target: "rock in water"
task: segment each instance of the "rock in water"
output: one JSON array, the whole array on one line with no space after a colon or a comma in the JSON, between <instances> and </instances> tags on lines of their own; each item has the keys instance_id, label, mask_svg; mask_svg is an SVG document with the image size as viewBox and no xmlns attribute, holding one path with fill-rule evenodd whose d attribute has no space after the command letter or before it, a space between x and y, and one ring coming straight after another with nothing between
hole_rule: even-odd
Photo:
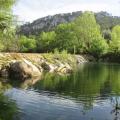
<instances>
[{"instance_id":1,"label":"rock in water","mask_svg":"<svg viewBox=\"0 0 120 120\"><path fill-rule=\"evenodd\" d=\"M34 77L42 75L41 74L41 73L37 67L30 62L26 60L22 61L20 61L13 63L10 64L9 73L10 78L13 78L23 80Z\"/></svg>"}]
</instances>

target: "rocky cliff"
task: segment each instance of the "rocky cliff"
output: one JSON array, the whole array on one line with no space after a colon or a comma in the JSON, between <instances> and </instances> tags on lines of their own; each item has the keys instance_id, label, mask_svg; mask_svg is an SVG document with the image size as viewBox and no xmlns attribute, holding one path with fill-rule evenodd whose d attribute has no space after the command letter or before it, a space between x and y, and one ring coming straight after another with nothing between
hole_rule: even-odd
<instances>
[{"instance_id":1,"label":"rocky cliff","mask_svg":"<svg viewBox=\"0 0 120 120\"><path fill-rule=\"evenodd\" d=\"M53 30L56 26L62 23L72 22L74 20L83 13L80 11L76 12L63 14L58 14L53 16L49 16L42 18L36 20L31 23L28 23L21 26L19 31L17 31L21 34L28 35L37 35L43 31L49 31ZM106 29L110 28L110 29L114 26L118 24L120 24L120 17L113 16L105 12L98 12L100 13L95 13L95 15L98 25L99 23L102 29Z\"/></svg>"}]
</instances>

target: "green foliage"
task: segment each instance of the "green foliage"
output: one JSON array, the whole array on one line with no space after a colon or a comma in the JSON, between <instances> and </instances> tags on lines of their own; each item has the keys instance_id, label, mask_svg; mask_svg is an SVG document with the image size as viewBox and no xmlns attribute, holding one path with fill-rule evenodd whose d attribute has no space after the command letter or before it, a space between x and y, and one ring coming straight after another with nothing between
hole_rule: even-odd
<instances>
[{"instance_id":1,"label":"green foliage","mask_svg":"<svg viewBox=\"0 0 120 120\"><path fill-rule=\"evenodd\" d=\"M3 39L3 34L0 30L0 51L3 51L4 50Z\"/></svg>"},{"instance_id":2,"label":"green foliage","mask_svg":"<svg viewBox=\"0 0 120 120\"><path fill-rule=\"evenodd\" d=\"M55 50L54 48L54 52L42 54L42 55L49 63L56 64L59 66L60 62L64 63L65 65L67 63L73 65L73 66L76 65L76 57L75 59L74 55L69 54L66 50L60 51L56 48Z\"/></svg>"},{"instance_id":3,"label":"green foliage","mask_svg":"<svg viewBox=\"0 0 120 120\"><path fill-rule=\"evenodd\" d=\"M54 52L55 58L60 59L62 59L60 60L65 62L65 60L69 58L69 54L68 54L67 50L62 50L61 53L58 49L54 49Z\"/></svg>"},{"instance_id":4,"label":"green foliage","mask_svg":"<svg viewBox=\"0 0 120 120\"><path fill-rule=\"evenodd\" d=\"M106 53L107 53L108 47L108 45L104 39L98 39L96 40L97 39L93 40L91 44L91 48L89 50L90 53L94 56L98 58L102 55Z\"/></svg>"},{"instance_id":5,"label":"green foliage","mask_svg":"<svg viewBox=\"0 0 120 120\"><path fill-rule=\"evenodd\" d=\"M102 32L100 26L98 25L96 21L96 17L93 12L86 12L82 13L79 17L72 22L70 23L64 23L57 26L53 31L47 32L42 32L40 35L36 36L30 36L28 37L16 35L16 30L12 27L10 27L10 22L13 17L11 14L11 8L12 6L15 2L15 0L6 0L8 1L2 0L4 1L0 1L1 5L3 2L3 6L0 5L1 6L0 17L0 51L18 52L52 52L57 48L59 52L57 53L64 56L60 56L63 57L70 53L78 54L83 53L89 53L93 55L98 58L105 53L107 53L108 47L110 47L110 52L115 53L120 53L120 26L113 27L112 34L109 27L106 29L102 29ZM104 16L105 12L104 14L100 14ZM9 13L7 14L4 13ZM68 53L65 52L67 51Z\"/></svg>"},{"instance_id":6,"label":"green foliage","mask_svg":"<svg viewBox=\"0 0 120 120\"><path fill-rule=\"evenodd\" d=\"M37 50L41 52L48 52L52 51L57 48L58 51L62 51L65 50L69 53L91 53L97 57L105 53L108 48L108 46L106 42L102 36L100 29L100 27L96 22L96 20L94 14L91 12L84 12L83 14L74 21L70 23L66 23L58 25L55 29L55 31L48 32L44 32L37 37ZM107 36L105 32L104 34L104 37Z\"/></svg>"},{"instance_id":7,"label":"green foliage","mask_svg":"<svg viewBox=\"0 0 120 120\"><path fill-rule=\"evenodd\" d=\"M40 34L37 38L37 50L40 51L44 52L49 51L51 50L56 37L56 33L53 31L49 32L44 33L46 32L44 32Z\"/></svg>"},{"instance_id":8,"label":"green foliage","mask_svg":"<svg viewBox=\"0 0 120 120\"><path fill-rule=\"evenodd\" d=\"M4 46L1 42L0 44L0 51L3 51L4 50Z\"/></svg>"},{"instance_id":9,"label":"green foliage","mask_svg":"<svg viewBox=\"0 0 120 120\"><path fill-rule=\"evenodd\" d=\"M114 27L112 31L112 40L110 44L110 52L115 53L120 53L120 26L118 25Z\"/></svg>"},{"instance_id":10,"label":"green foliage","mask_svg":"<svg viewBox=\"0 0 120 120\"><path fill-rule=\"evenodd\" d=\"M23 52L31 52L36 50L36 40L31 38L28 38L24 36L21 36L20 40L19 41L20 47L20 51Z\"/></svg>"},{"instance_id":11,"label":"green foliage","mask_svg":"<svg viewBox=\"0 0 120 120\"><path fill-rule=\"evenodd\" d=\"M15 2L15 0L0 0L0 8L4 10L8 10L12 8L11 7Z\"/></svg>"},{"instance_id":12,"label":"green foliage","mask_svg":"<svg viewBox=\"0 0 120 120\"><path fill-rule=\"evenodd\" d=\"M74 24L73 23L69 23L67 24L61 24L58 26L57 27L55 30L57 37L56 35L55 47L56 47L61 51L64 49L68 51L69 52L73 53L74 51L74 46L77 46L78 49L78 41L74 31L73 30Z\"/></svg>"},{"instance_id":13,"label":"green foliage","mask_svg":"<svg viewBox=\"0 0 120 120\"><path fill-rule=\"evenodd\" d=\"M15 0L0 0L0 51L8 51L6 52L11 51L16 51L17 48L16 47L17 42L15 40L15 31L13 31L13 28L11 28L13 16L11 10L12 7L15 2Z\"/></svg>"},{"instance_id":14,"label":"green foliage","mask_svg":"<svg viewBox=\"0 0 120 120\"><path fill-rule=\"evenodd\" d=\"M90 43L92 43L94 39L98 39L102 38L100 31L100 27L96 22L96 20L94 14L91 12L86 12L84 13L79 17L75 20L75 27L74 29L78 39L79 43L81 47L81 50L85 52L88 52L91 47L92 44Z\"/></svg>"},{"instance_id":15,"label":"green foliage","mask_svg":"<svg viewBox=\"0 0 120 120\"><path fill-rule=\"evenodd\" d=\"M4 30L4 29L9 27L11 23L12 17L13 17L11 13L11 8L15 2L15 0L0 0L0 30Z\"/></svg>"},{"instance_id":16,"label":"green foliage","mask_svg":"<svg viewBox=\"0 0 120 120\"><path fill-rule=\"evenodd\" d=\"M0 39L1 43L3 47L3 49L2 50L6 52L18 52L19 50L18 37L16 34L15 29L14 28L10 28L5 30L4 29L4 33L0 33L1 38Z\"/></svg>"}]
</instances>

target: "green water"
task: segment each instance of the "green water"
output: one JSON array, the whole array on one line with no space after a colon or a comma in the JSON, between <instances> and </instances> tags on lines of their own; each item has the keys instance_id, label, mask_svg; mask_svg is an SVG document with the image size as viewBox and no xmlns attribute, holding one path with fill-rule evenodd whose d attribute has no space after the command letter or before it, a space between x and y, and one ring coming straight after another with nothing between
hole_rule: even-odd
<instances>
[{"instance_id":1,"label":"green water","mask_svg":"<svg viewBox=\"0 0 120 120\"><path fill-rule=\"evenodd\" d=\"M87 64L82 64L70 75L61 75L50 73L44 74L42 78L33 85L29 85L29 83L18 83L20 84L10 83L6 87L5 83L1 82L0 107L0 120L56 120L119 120L120 118L120 65L116 64L96 64L91 63Z\"/></svg>"}]
</instances>

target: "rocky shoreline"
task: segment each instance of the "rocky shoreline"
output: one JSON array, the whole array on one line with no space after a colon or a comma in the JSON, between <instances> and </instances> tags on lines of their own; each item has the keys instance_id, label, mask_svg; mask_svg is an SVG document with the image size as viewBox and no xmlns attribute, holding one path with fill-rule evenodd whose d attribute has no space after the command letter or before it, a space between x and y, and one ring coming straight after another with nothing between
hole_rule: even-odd
<instances>
[{"instance_id":1,"label":"rocky shoreline","mask_svg":"<svg viewBox=\"0 0 120 120\"><path fill-rule=\"evenodd\" d=\"M38 77L41 76L44 71L49 72L54 72L58 73L67 74L72 72L75 65L76 66L77 64L84 63L90 61L87 56L83 55L72 55L68 54L64 55L60 54L53 54L49 53L43 54L25 53L0 53L0 77L10 78L15 79L24 80L29 79L34 77ZM91 59L93 59L92 57Z\"/></svg>"}]
</instances>

